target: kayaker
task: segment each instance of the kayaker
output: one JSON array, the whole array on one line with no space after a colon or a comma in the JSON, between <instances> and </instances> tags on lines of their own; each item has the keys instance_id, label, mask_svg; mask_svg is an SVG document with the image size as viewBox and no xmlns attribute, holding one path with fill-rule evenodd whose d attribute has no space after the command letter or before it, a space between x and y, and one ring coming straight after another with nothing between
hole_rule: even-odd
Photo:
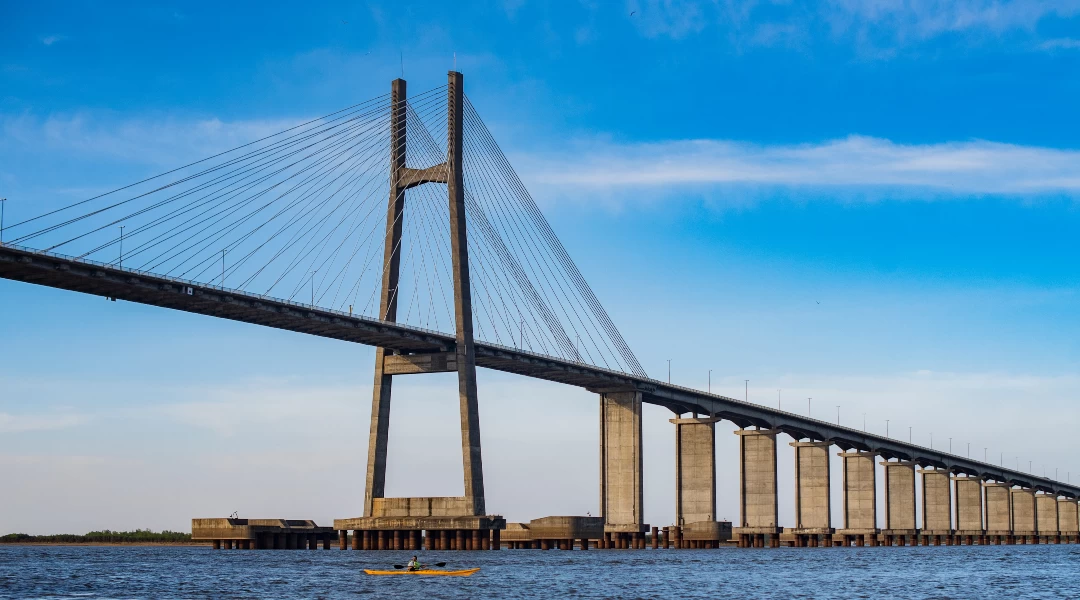
<instances>
[{"instance_id":1,"label":"kayaker","mask_svg":"<svg viewBox=\"0 0 1080 600\"><path fill-rule=\"evenodd\" d=\"M418 562L418 558L414 555L407 565L407 571L418 571L422 569L422 565Z\"/></svg>"}]
</instances>

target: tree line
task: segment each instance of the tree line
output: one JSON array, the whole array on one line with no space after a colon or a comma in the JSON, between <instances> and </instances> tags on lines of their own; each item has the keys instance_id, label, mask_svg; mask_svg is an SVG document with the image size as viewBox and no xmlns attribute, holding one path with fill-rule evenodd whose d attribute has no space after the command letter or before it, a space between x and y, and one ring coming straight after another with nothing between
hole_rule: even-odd
<instances>
[{"instance_id":1,"label":"tree line","mask_svg":"<svg viewBox=\"0 0 1080 600\"><path fill-rule=\"evenodd\" d=\"M92 531L82 535L76 534L33 535L22 533L14 533L0 536L0 543L191 543L191 534L166 530L160 532L138 529L134 531L114 531L108 530Z\"/></svg>"}]
</instances>

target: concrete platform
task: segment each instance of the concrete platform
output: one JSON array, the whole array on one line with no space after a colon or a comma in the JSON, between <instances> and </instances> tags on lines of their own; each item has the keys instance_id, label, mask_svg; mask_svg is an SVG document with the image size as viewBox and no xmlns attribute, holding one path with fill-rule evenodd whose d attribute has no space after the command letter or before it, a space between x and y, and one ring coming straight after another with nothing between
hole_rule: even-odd
<instances>
[{"instance_id":1,"label":"concrete platform","mask_svg":"<svg viewBox=\"0 0 1080 600\"><path fill-rule=\"evenodd\" d=\"M335 535L334 529L330 527L321 527L311 520L265 519L215 518L192 518L192 539L198 541L212 541L214 549L316 549L321 541L323 549L329 549L331 541Z\"/></svg>"},{"instance_id":2,"label":"concrete platform","mask_svg":"<svg viewBox=\"0 0 1080 600\"><path fill-rule=\"evenodd\" d=\"M352 550L420 550L424 548L428 550L498 550L501 546L501 532L506 526L505 518L497 515L481 515L477 516L382 516L335 519L333 529L338 531L340 549L347 549L348 532L352 530Z\"/></svg>"},{"instance_id":3,"label":"concrete platform","mask_svg":"<svg viewBox=\"0 0 1080 600\"><path fill-rule=\"evenodd\" d=\"M503 540L510 549L555 549L572 550L576 542L583 551L589 549L592 540L602 540L604 536L604 525L602 517L574 516L551 516L532 520L528 523L509 523L503 533Z\"/></svg>"},{"instance_id":4,"label":"concrete platform","mask_svg":"<svg viewBox=\"0 0 1080 600\"><path fill-rule=\"evenodd\" d=\"M687 524L681 528L681 539L691 541L730 541L733 536L733 530L731 522L727 521L704 521Z\"/></svg>"}]
</instances>

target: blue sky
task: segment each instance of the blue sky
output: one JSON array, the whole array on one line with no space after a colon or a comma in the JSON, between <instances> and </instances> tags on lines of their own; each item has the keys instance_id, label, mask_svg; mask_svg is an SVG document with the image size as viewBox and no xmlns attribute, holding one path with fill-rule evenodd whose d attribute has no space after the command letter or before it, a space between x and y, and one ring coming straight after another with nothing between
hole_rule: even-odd
<instances>
[{"instance_id":1,"label":"blue sky","mask_svg":"<svg viewBox=\"0 0 1080 600\"><path fill-rule=\"evenodd\" d=\"M1067 476L1079 447L1067 436L1014 437L1017 421L1076 425L1078 214L1080 2L1071 1L595 2L494 1L457 9L447 2L321 3L304 8L235 3L167 6L0 2L0 195L12 220L141 178L385 92L402 70L413 91L441 85L456 61L472 100L650 375L664 379L671 358L673 382L704 388L711 368L713 389L741 397L746 378L751 400L802 410L811 396L813 414L867 426L938 443L948 439ZM328 520L360 511L372 357L371 349L0 281L0 338L9 350L0 364L0 474L17 484L0 531L75 531L103 527L186 527L188 518L240 512ZM514 520L597 510L595 464L563 472L581 456L596 457L596 399L579 391L484 372L480 391L490 506ZM406 383L396 412L415 425L392 429L391 469L419 471L433 490L391 474L388 493L445 495L461 487L456 437L452 385L436 379ZM647 519L658 525L672 520L672 433L663 410L646 413ZM734 517L734 436L718 433L721 516ZM259 494L264 478L285 469L313 494ZM790 452L781 454L781 482L790 482ZM70 497L71 480L79 480L86 497Z\"/></svg>"}]
</instances>

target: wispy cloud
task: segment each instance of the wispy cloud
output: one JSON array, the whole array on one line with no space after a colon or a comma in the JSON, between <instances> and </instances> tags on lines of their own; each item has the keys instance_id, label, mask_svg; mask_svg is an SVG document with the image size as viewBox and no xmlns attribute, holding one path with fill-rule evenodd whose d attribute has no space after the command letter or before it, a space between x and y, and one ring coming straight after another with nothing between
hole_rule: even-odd
<instances>
[{"instance_id":1,"label":"wispy cloud","mask_svg":"<svg viewBox=\"0 0 1080 600\"><path fill-rule=\"evenodd\" d=\"M951 142L910 146L879 138L852 136L817 144L781 145L760 145L726 140L695 140L626 145L584 144L575 150L556 157L518 157L517 163L529 183L566 189L574 188L619 190L733 184L799 187L919 188L958 194L985 194L1030 195L1080 192L1080 151L1032 147L984 141Z\"/></svg>"},{"instance_id":2,"label":"wispy cloud","mask_svg":"<svg viewBox=\"0 0 1080 600\"><path fill-rule=\"evenodd\" d=\"M53 34L55 35L44 36L41 40L44 45L50 46L62 40L66 39L66 36L59 35Z\"/></svg>"},{"instance_id":3,"label":"wispy cloud","mask_svg":"<svg viewBox=\"0 0 1080 600\"><path fill-rule=\"evenodd\" d=\"M0 413L0 433L15 433L64 429L74 427L86 421L84 416L76 414L37 414L21 415L5 413Z\"/></svg>"},{"instance_id":4,"label":"wispy cloud","mask_svg":"<svg viewBox=\"0 0 1080 600\"><path fill-rule=\"evenodd\" d=\"M678 39L708 30L717 30L723 34L720 39L728 40L736 46L795 46L806 37L852 46L862 56L883 57L893 55L897 49L950 35L957 36L970 43L980 43L987 35L996 38L1014 33L1038 38L1038 26L1047 19L1065 19L1080 15L1080 0L958 0L951 2L928 0L834 0L816 3L793 3L787 0L713 1L674 0L632 0L630 6L638 9L640 17L637 23L640 32L647 37L667 37Z\"/></svg>"},{"instance_id":5,"label":"wispy cloud","mask_svg":"<svg viewBox=\"0 0 1080 600\"><path fill-rule=\"evenodd\" d=\"M1047 51L1060 50L1080 50L1080 39L1070 38L1054 38L1043 42L1038 45L1038 49Z\"/></svg>"},{"instance_id":6,"label":"wispy cloud","mask_svg":"<svg viewBox=\"0 0 1080 600\"><path fill-rule=\"evenodd\" d=\"M30 114L0 116L0 145L23 151L42 150L89 154L99 158L110 158L139 163L175 166L191 159L201 158L286 129L306 119L279 119L224 121L216 118L166 118L160 119L146 118L118 120L107 116L86 113L41 117Z\"/></svg>"}]
</instances>

